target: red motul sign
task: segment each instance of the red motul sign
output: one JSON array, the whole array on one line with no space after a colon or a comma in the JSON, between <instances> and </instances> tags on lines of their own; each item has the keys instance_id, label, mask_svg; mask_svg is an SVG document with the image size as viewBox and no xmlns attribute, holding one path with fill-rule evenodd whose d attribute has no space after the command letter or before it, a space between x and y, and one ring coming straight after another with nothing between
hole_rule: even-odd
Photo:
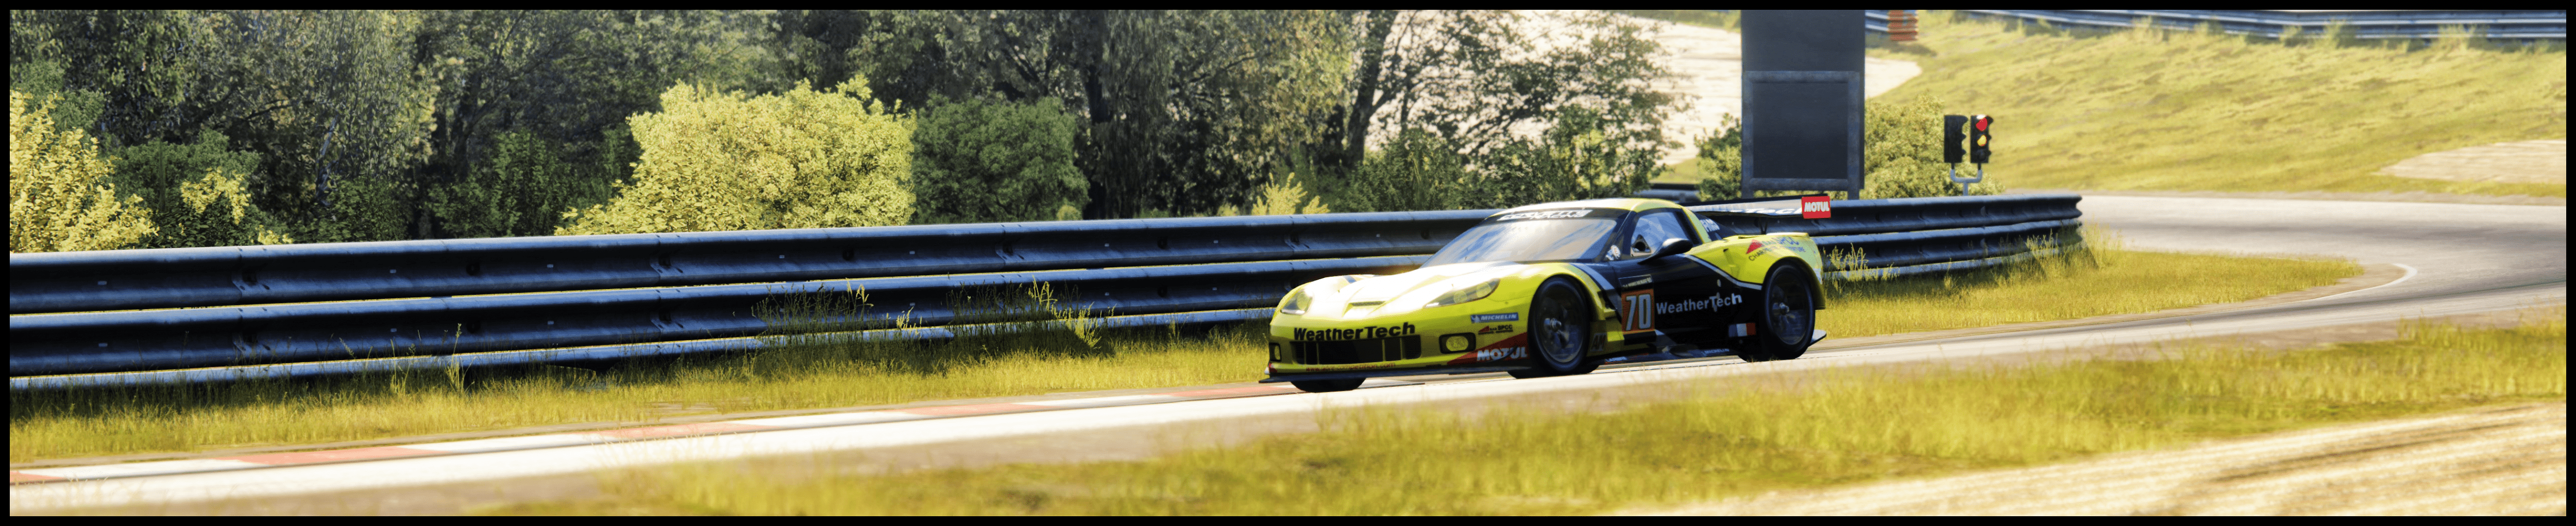
<instances>
[{"instance_id":1,"label":"red motul sign","mask_svg":"<svg viewBox=\"0 0 2576 526\"><path fill-rule=\"evenodd\" d=\"M1822 219L1831 217L1830 196L1810 196L1801 198L1802 217L1808 219Z\"/></svg>"}]
</instances>

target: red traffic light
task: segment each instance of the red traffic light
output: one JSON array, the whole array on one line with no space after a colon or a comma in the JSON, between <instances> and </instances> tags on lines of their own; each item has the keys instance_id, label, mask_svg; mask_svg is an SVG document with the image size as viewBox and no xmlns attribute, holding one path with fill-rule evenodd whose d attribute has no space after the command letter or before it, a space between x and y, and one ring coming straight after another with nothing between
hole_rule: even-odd
<instances>
[{"instance_id":1,"label":"red traffic light","mask_svg":"<svg viewBox=\"0 0 2576 526\"><path fill-rule=\"evenodd\" d=\"M1989 127L1992 121L1991 117L1979 116L1973 120L1973 127L1979 131L1989 131Z\"/></svg>"}]
</instances>

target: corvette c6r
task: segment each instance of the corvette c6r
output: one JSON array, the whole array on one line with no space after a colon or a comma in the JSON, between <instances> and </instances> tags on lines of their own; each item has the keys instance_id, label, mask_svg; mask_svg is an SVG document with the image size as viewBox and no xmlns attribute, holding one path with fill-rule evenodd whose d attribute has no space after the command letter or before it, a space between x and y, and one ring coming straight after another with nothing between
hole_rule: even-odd
<instances>
[{"instance_id":1,"label":"corvette c6r","mask_svg":"<svg viewBox=\"0 0 2576 526\"><path fill-rule=\"evenodd\" d=\"M1825 334L1814 329L1814 310L1821 308L1821 260L1816 244L1803 233L1732 233L1672 202L1647 199L1606 199L1533 205L1497 212L1459 235L1416 270L1396 275L1344 275L1313 281L1291 290L1277 307L1271 326L1269 380L1316 392L1354 389L1367 377L1505 371L1519 378L1583 374L1608 361L1698 357L1732 354L1750 362L1796 358Z\"/></svg>"}]
</instances>

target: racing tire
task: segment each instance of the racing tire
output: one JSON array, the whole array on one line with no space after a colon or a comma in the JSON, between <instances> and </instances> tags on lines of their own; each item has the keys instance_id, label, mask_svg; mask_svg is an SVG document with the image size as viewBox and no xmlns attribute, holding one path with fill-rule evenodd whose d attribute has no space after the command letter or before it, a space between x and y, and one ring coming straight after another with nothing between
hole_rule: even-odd
<instances>
[{"instance_id":1,"label":"racing tire","mask_svg":"<svg viewBox=\"0 0 2576 526\"><path fill-rule=\"evenodd\" d=\"M1529 378L1586 374L1597 368L1599 363L1588 359L1598 337L1593 334L1593 313L1585 289L1568 278L1558 277L1542 283L1530 302L1529 369L1509 371L1514 378Z\"/></svg>"},{"instance_id":2,"label":"racing tire","mask_svg":"<svg viewBox=\"0 0 2576 526\"><path fill-rule=\"evenodd\" d=\"M1812 287L1802 268L1792 265L1774 266L1766 278L1759 311L1756 315L1756 331L1738 354L1745 362L1756 362L1799 358L1813 342L1814 310Z\"/></svg>"},{"instance_id":3,"label":"racing tire","mask_svg":"<svg viewBox=\"0 0 2576 526\"><path fill-rule=\"evenodd\" d=\"M1364 378L1351 378L1350 379L1310 380L1290 381L1290 383L1302 391L1316 393L1346 391L1353 390L1360 386L1365 380Z\"/></svg>"}]
</instances>

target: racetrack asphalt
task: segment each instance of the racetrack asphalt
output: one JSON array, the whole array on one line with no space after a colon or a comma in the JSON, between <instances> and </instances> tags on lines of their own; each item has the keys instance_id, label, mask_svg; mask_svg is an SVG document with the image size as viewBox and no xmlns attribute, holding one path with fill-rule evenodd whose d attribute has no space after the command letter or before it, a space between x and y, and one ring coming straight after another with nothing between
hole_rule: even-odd
<instances>
[{"instance_id":1,"label":"racetrack asphalt","mask_svg":"<svg viewBox=\"0 0 2576 526\"><path fill-rule=\"evenodd\" d=\"M1745 375L1855 365L2044 356L2053 351L2514 310L2565 303L2565 206L2106 196L2084 200L2085 222L2109 228L2137 249L2347 257L2366 264L2394 264L2412 272L2383 285L2320 298L2169 317L1817 350L1798 360L1749 364L1729 358L1643 364L1572 377L1512 381L1488 375L1397 379L1356 391L1203 400L769 431L536 449L157 476L12 485L9 503L13 514L131 506L171 511L331 512L302 505L289 509L258 506L257 501L299 501L299 496L330 493L332 502L364 501L368 494L440 485L501 484L513 480L561 480L605 469L712 460L820 458L838 453L914 451L940 445L1082 436L1139 442L1183 429L1204 431L1208 425L1287 431L1311 427L1320 411L1359 406L1543 399L1592 399L1623 392L1671 392L1674 385L1706 385Z\"/></svg>"}]
</instances>

